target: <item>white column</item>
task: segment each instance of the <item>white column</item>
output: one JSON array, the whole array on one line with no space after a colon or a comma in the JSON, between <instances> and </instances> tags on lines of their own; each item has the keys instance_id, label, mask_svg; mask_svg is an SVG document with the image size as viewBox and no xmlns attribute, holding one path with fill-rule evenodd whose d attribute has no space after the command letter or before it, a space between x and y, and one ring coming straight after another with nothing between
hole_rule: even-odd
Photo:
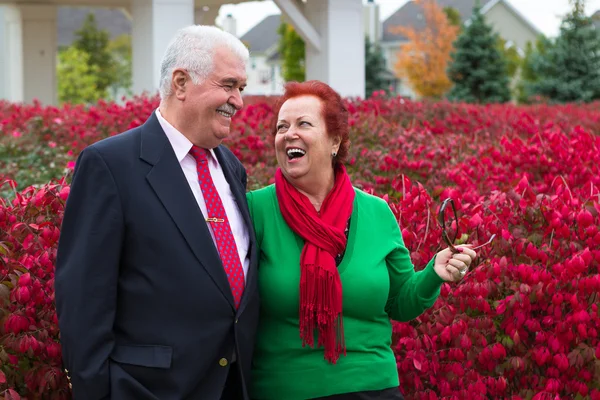
<instances>
[{"instance_id":1,"label":"white column","mask_svg":"<svg viewBox=\"0 0 600 400\"><path fill-rule=\"evenodd\" d=\"M20 6L22 23L22 42L23 100L28 103L37 98L44 105L55 105L57 101L57 82L56 75L57 53L57 9L55 5L26 4Z\"/></svg>"},{"instance_id":2,"label":"white column","mask_svg":"<svg viewBox=\"0 0 600 400\"><path fill-rule=\"evenodd\" d=\"M369 37L371 43L379 42L382 37L382 32L380 18L380 13L379 4L373 3L375 1L371 0L366 4L364 6L364 24L365 36Z\"/></svg>"},{"instance_id":3,"label":"white column","mask_svg":"<svg viewBox=\"0 0 600 400\"><path fill-rule=\"evenodd\" d=\"M320 38L320 50L315 49L310 43L306 43L306 80L316 79L326 82L343 96L355 96L364 97L365 89L364 18L362 0L308 0L305 5L305 16L319 34Z\"/></svg>"},{"instance_id":4,"label":"white column","mask_svg":"<svg viewBox=\"0 0 600 400\"><path fill-rule=\"evenodd\" d=\"M132 62L133 74L133 94L141 94L146 91L153 95L157 92L160 76L160 65L167 46L178 29L194 24L194 0L132 0L132 46L133 58Z\"/></svg>"},{"instance_id":5,"label":"white column","mask_svg":"<svg viewBox=\"0 0 600 400\"><path fill-rule=\"evenodd\" d=\"M19 8L13 5L7 5L5 6L0 6L0 54L3 54L0 58L0 99L7 100L13 102L22 102L24 97L23 92L23 55L21 14Z\"/></svg>"}]
</instances>

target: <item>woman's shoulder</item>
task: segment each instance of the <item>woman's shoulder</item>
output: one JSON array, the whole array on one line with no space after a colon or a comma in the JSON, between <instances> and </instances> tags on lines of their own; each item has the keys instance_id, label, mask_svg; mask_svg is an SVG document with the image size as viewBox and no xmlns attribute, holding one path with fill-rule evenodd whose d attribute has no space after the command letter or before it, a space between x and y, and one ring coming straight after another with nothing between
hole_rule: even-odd
<instances>
[{"instance_id":1,"label":"woman's shoulder","mask_svg":"<svg viewBox=\"0 0 600 400\"><path fill-rule=\"evenodd\" d=\"M378 210L389 209L389 205L383 198L373 195L362 190L354 186L354 188L356 195L356 200L360 206L364 206L371 207Z\"/></svg>"},{"instance_id":2,"label":"woman's shoulder","mask_svg":"<svg viewBox=\"0 0 600 400\"><path fill-rule=\"evenodd\" d=\"M272 196L275 190L275 184L271 184L262 188L246 192L246 196L249 197L253 198L260 197Z\"/></svg>"},{"instance_id":3,"label":"woman's shoulder","mask_svg":"<svg viewBox=\"0 0 600 400\"><path fill-rule=\"evenodd\" d=\"M247 200L250 208L260 207L260 206L264 207L272 203L271 199L275 196L275 186L276 185L272 184L256 190L250 191L246 193Z\"/></svg>"}]
</instances>

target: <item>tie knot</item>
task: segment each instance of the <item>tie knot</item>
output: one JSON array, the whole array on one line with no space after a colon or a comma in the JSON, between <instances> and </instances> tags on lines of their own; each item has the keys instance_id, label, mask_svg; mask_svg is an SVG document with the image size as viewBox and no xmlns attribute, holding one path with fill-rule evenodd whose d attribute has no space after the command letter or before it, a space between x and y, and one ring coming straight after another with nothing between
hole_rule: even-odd
<instances>
[{"instance_id":1,"label":"tie knot","mask_svg":"<svg viewBox=\"0 0 600 400\"><path fill-rule=\"evenodd\" d=\"M205 163L207 162L209 150L207 149L201 148L195 145L191 148L190 153L195 159L197 163Z\"/></svg>"}]
</instances>

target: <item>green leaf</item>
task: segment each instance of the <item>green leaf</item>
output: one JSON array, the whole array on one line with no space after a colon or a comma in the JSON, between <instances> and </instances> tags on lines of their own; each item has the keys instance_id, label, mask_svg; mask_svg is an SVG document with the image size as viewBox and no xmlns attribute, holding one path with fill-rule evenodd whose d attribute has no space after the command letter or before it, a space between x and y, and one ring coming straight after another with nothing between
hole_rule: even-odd
<instances>
[{"instance_id":1,"label":"green leaf","mask_svg":"<svg viewBox=\"0 0 600 400\"><path fill-rule=\"evenodd\" d=\"M9 289L13 289L14 287L14 285L9 281L4 281L0 282L0 284L1 284L9 288Z\"/></svg>"},{"instance_id":2,"label":"green leaf","mask_svg":"<svg viewBox=\"0 0 600 400\"><path fill-rule=\"evenodd\" d=\"M514 343L512 339L511 338L507 336L503 336L501 340L501 344L507 348L511 349L514 347Z\"/></svg>"}]
</instances>

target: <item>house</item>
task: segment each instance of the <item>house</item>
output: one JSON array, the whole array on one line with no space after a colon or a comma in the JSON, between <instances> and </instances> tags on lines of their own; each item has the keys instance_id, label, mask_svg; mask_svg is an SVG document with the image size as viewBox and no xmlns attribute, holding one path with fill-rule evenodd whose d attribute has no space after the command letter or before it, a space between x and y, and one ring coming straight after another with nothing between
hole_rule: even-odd
<instances>
[{"instance_id":1,"label":"house","mask_svg":"<svg viewBox=\"0 0 600 400\"><path fill-rule=\"evenodd\" d=\"M248 85L245 91L246 94L261 95L267 95L282 94L285 81L282 76L281 60L278 50L279 35L278 29L282 21L281 15L277 14L265 18L239 39L249 47L251 61L247 70L248 80ZM373 0L369 0L363 7L363 18L365 35L373 42L378 42L381 35L381 24L379 16L379 9ZM390 70L385 70L383 79L387 82L386 86L395 90L398 80Z\"/></svg>"},{"instance_id":2,"label":"house","mask_svg":"<svg viewBox=\"0 0 600 400\"><path fill-rule=\"evenodd\" d=\"M265 18L243 35L240 39L248 48L250 52L250 61L247 67L247 73L248 79L245 94L260 95L270 95L282 93L284 81L282 77L281 64L279 57L278 48L279 35L277 31L282 21L279 13Z\"/></svg>"},{"instance_id":3,"label":"house","mask_svg":"<svg viewBox=\"0 0 600 400\"><path fill-rule=\"evenodd\" d=\"M592 16L592 21L596 29L600 30L600 10L597 10Z\"/></svg>"},{"instance_id":4,"label":"house","mask_svg":"<svg viewBox=\"0 0 600 400\"><path fill-rule=\"evenodd\" d=\"M251 55L251 61L248 71L248 83L247 94L280 94L282 89L281 65L277 48L278 37L277 28L281 22L280 15L273 15L264 19L240 39L248 45ZM380 23L377 5L370 0L365 5L364 15L365 32L373 42L377 42L383 50L388 72L393 71L397 54L407 39L401 35L391 32L392 28L399 26L409 26L419 30L425 27L425 21L422 10L414 1L410 0L384 21ZM514 46L523 54L528 41L534 42L541 32L505 0L480 0L486 20L502 38L506 40L507 46ZM468 23L476 0L436 0L440 6L456 8L463 23ZM410 97L417 97L408 85L404 84L390 72L384 77L395 90L397 94Z\"/></svg>"},{"instance_id":5,"label":"house","mask_svg":"<svg viewBox=\"0 0 600 400\"><path fill-rule=\"evenodd\" d=\"M507 46L513 46L523 55L528 41L534 43L541 32L531 24L523 15L505 0L480 0L481 10L486 20L505 41ZM425 21L422 9L412 0L405 4L383 22L382 35L380 42L385 54L388 69L393 70L396 62L397 55L406 39L403 35L392 32L393 28L399 26L405 26L412 27L418 30L425 27ZM442 8L451 7L457 10L460 15L462 22L468 24L475 4L475 0L436 0ZM411 97L417 97L407 84L400 83L398 87L398 94Z\"/></svg>"}]
</instances>

